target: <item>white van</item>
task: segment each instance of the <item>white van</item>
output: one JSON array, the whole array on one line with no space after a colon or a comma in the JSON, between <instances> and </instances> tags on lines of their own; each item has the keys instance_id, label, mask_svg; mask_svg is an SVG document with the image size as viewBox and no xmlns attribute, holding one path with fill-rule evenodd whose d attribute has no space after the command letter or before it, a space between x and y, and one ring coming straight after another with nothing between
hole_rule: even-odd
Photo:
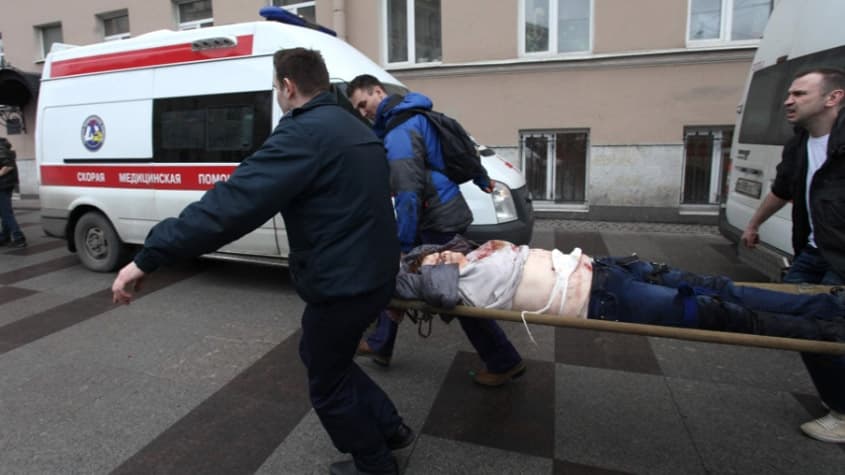
<instances>
[{"instance_id":1,"label":"white van","mask_svg":"<svg viewBox=\"0 0 845 475\"><path fill-rule=\"evenodd\" d=\"M728 180L729 192L720 221L720 229L723 234L736 241L770 189L781 157L782 147L793 134L792 128L785 118L784 102L788 88L796 72L815 67L830 67L845 68L845 12L841 0L816 0L809 2L798 0L781 0L772 13L753 61L745 91L743 103L738 107L738 116L731 151L732 166ZM753 251L738 245L740 258L774 280L779 280L792 255L791 234L791 203L763 223L760 229L760 244Z\"/></svg>"},{"instance_id":2,"label":"white van","mask_svg":"<svg viewBox=\"0 0 845 475\"><path fill-rule=\"evenodd\" d=\"M284 47L305 47L320 50L326 61L337 97L352 111L344 96L345 84L361 72L379 77L390 92L406 92L404 85L344 41L317 30L275 21L261 21L184 31L157 31L126 40L76 47L56 47L45 60L38 104L36 131L36 158L39 170L42 221L46 234L65 238L85 266L96 271L114 271L129 255L130 246L142 244L151 227L165 217L175 216L219 180L225 180L239 162L258 148L282 115L272 93L272 53ZM480 240L496 237L526 244L531 239L534 218L523 175L491 150L481 147L483 162L496 185L493 194L486 194L470 183L461 188L476 218L467 235ZM220 249L209 257L285 264L288 252L284 221L278 215L253 232Z\"/></svg>"}]
</instances>

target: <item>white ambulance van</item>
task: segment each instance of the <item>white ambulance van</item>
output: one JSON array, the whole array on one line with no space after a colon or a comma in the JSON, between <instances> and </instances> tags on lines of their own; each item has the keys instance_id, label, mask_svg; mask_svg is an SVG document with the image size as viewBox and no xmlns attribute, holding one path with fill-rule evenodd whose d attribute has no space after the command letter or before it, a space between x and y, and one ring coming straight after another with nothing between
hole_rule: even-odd
<instances>
[{"instance_id":1,"label":"white ambulance van","mask_svg":"<svg viewBox=\"0 0 845 475\"><path fill-rule=\"evenodd\" d=\"M845 12L841 0L816 0L809 2L798 0L780 0L772 13L752 64L742 104L738 107L738 116L731 151L732 165L727 183L730 188L720 221L721 233L737 242L742 232L770 189L775 177L783 146L793 134L791 125L786 121L783 103L789 86L795 74L803 70L816 67L830 67L845 68ZM760 229L760 245L750 251L740 244L738 248L740 259L777 281L792 256L791 233L791 203L763 223Z\"/></svg>"},{"instance_id":2,"label":"white ambulance van","mask_svg":"<svg viewBox=\"0 0 845 475\"><path fill-rule=\"evenodd\" d=\"M112 271L129 257L132 245L141 245L152 226L166 217L174 216L218 181L227 179L236 165L260 146L282 115L272 92L272 54L281 48L305 47L319 50L324 55L336 95L352 110L344 96L345 84L359 74L368 73L380 79L390 92L406 93L404 85L344 41L318 30L276 21L261 21L184 31L157 31L130 39L86 46L54 48L45 61L37 109L36 156L39 170L42 221L46 234L65 238L85 266L96 271ZM467 235L480 240L496 237L522 243L530 241L534 218L523 175L491 150L481 147L483 162L496 185L493 194L486 194L470 183L461 188L476 218ZM278 215L253 232L208 256L217 258L284 264L289 253L283 219Z\"/></svg>"}]
</instances>

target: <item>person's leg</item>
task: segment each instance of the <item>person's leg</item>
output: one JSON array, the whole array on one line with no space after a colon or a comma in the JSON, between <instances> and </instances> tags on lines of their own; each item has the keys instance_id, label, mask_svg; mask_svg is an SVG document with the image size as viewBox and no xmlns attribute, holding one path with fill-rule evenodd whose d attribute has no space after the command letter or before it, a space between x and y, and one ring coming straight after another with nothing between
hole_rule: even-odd
<instances>
[{"instance_id":1,"label":"person's leg","mask_svg":"<svg viewBox=\"0 0 845 475\"><path fill-rule=\"evenodd\" d=\"M694 326L694 295L691 288L685 287L678 289L641 282L636 274L624 267L615 264L612 258L602 258L595 261L593 287L590 298L588 316L594 318L628 322L672 326Z\"/></svg>"},{"instance_id":2,"label":"person's leg","mask_svg":"<svg viewBox=\"0 0 845 475\"><path fill-rule=\"evenodd\" d=\"M783 282L788 283L809 283L816 284L821 283L825 274L830 268L826 261L825 262L817 250L808 246L803 249L794 259L787 273L783 278Z\"/></svg>"},{"instance_id":3,"label":"person's leg","mask_svg":"<svg viewBox=\"0 0 845 475\"><path fill-rule=\"evenodd\" d=\"M338 450L345 453L351 453L358 469L373 473L396 473L395 461L390 453L387 441L401 426L402 420L391 400L352 360L359 340L368 324L374 320L380 309L385 306L393 290L391 286L373 293L358 297L345 299L326 305L307 305L302 318L302 337L300 343L300 355L308 371L310 396L314 409Z\"/></svg>"},{"instance_id":4,"label":"person's leg","mask_svg":"<svg viewBox=\"0 0 845 475\"><path fill-rule=\"evenodd\" d=\"M832 269L829 269L824 275L821 281L821 285L829 285L838 286L845 285L845 280L842 276Z\"/></svg>"},{"instance_id":5,"label":"person's leg","mask_svg":"<svg viewBox=\"0 0 845 475\"><path fill-rule=\"evenodd\" d=\"M684 286L693 287L698 293L716 295L727 301L736 301L738 297L734 283L731 279L727 277L693 273L665 265L639 260L635 260L622 266L633 275L635 279L644 282L671 288L678 288ZM620 258L610 258L616 260Z\"/></svg>"},{"instance_id":6,"label":"person's leg","mask_svg":"<svg viewBox=\"0 0 845 475\"><path fill-rule=\"evenodd\" d=\"M801 430L809 436L819 440L837 443L845 442L845 356L837 356L805 353L801 353L802 359L809 373L820 398L831 411L827 415L801 425Z\"/></svg>"},{"instance_id":7,"label":"person's leg","mask_svg":"<svg viewBox=\"0 0 845 475\"><path fill-rule=\"evenodd\" d=\"M372 352L372 356L377 363L384 365L389 365L398 332L398 323L389 317L386 311L382 310L379 314L375 330L366 338L367 345Z\"/></svg>"},{"instance_id":8,"label":"person's leg","mask_svg":"<svg viewBox=\"0 0 845 475\"><path fill-rule=\"evenodd\" d=\"M0 245L4 244L11 240L12 238L11 232L16 223L14 219L13 211L11 201L11 191L0 190Z\"/></svg>"},{"instance_id":9,"label":"person's leg","mask_svg":"<svg viewBox=\"0 0 845 475\"><path fill-rule=\"evenodd\" d=\"M521 357L502 329L494 320L468 317L457 317L462 329L489 371L493 373L503 373L513 368L522 361Z\"/></svg>"}]
</instances>

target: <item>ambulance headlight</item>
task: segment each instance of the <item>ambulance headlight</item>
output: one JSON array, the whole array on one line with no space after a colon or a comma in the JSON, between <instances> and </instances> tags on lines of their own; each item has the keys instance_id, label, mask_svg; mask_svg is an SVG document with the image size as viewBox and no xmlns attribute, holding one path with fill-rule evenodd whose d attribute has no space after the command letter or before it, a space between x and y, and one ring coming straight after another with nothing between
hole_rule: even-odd
<instances>
[{"instance_id":1,"label":"ambulance headlight","mask_svg":"<svg viewBox=\"0 0 845 475\"><path fill-rule=\"evenodd\" d=\"M491 194L498 223L513 221L517 219L517 212L514 200L510 190L505 184L490 180L493 185L493 190Z\"/></svg>"}]
</instances>

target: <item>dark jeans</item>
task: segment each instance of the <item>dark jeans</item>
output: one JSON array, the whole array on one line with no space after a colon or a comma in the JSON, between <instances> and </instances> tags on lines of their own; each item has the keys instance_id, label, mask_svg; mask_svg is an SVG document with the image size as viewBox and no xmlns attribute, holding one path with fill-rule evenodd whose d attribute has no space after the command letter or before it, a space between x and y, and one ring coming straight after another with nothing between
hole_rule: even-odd
<instances>
[{"instance_id":1,"label":"dark jeans","mask_svg":"<svg viewBox=\"0 0 845 475\"><path fill-rule=\"evenodd\" d=\"M388 302L394 290L392 280L390 284L369 294L337 300L323 305L307 304L302 317L302 337L300 343L300 356L308 371L310 399L315 410L336 448L342 452L351 454L359 470L372 473L395 473L395 463L385 439L394 434L402 421L393 403L377 384L368 377L353 361L358 343L364 331Z\"/></svg>"},{"instance_id":2,"label":"dark jeans","mask_svg":"<svg viewBox=\"0 0 845 475\"><path fill-rule=\"evenodd\" d=\"M15 217L11 199L12 195L12 189L0 190L0 223L3 227L0 227L0 238L10 239L16 241L24 239L24 237L16 220Z\"/></svg>"},{"instance_id":3,"label":"dark jeans","mask_svg":"<svg viewBox=\"0 0 845 475\"><path fill-rule=\"evenodd\" d=\"M817 248L812 247L808 245L796 256L782 281L789 283L804 283L830 285L845 285L845 279L834 271Z\"/></svg>"},{"instance_id":4,"label":"dark jeans","mask_svg":"<svg viewBox=\"0 0 845 475\"><path fill-rule=\"evenodd\" d=\"M458 317L462 329L489 371L496 373L504 372L514 367L521 361L521 357L498 324L493 320L465 317ZM386 313L381 312L376 330L366 339L368 344L375 352L388 357L392 355L398 328L398 324L389 318ZM447 244L457 233L449 233L427 232L423 231L421 235L422 244Z\"/></svg>"},{"instance_id":5,"label":"dark jeans","mask_svg":"<svg viewBox=\"0 0 845 475\"><path fill-rule=\"evenodd\" d=\"M783 337L845 341L845 306L839 298L829 294L791 294L750 287L735 286L731 280L724 277L699 275L672 268L664 268L642 261L620 264L625 259L599 258L594 265L594 287L591 291L589 317L630 322L741 332ZM803 360L822 400L833 410L845 413L845 356L825 355L802 353Z\"/></svg>"}]
</instances>

